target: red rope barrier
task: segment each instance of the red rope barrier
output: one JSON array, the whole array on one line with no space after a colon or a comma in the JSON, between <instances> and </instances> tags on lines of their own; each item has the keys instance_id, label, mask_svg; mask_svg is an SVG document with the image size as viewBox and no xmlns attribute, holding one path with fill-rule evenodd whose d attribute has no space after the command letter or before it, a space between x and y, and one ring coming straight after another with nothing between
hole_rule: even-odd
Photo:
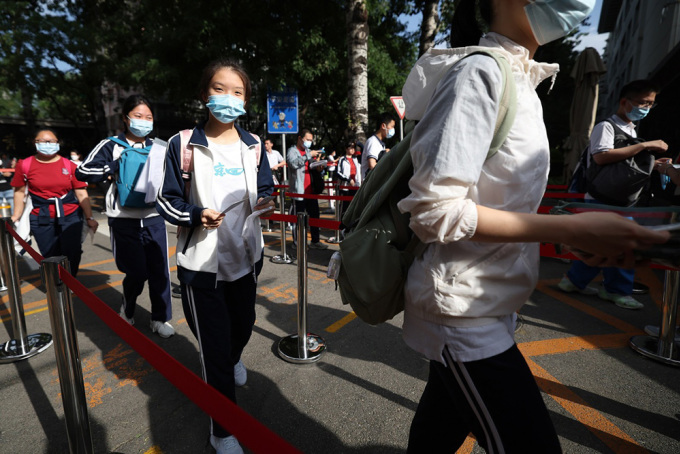
<instances>
[{"instance_id":1,"label":"red rope barrier","mask_svg":"<svg viewBox=\"0 0 680 454\"><path fill-rule=\"evenodd\" d=\"M59 269L60 277L75 294L108 326L179 390L221 425L234 434L242 444L257 453L281 452L286 453L299 453L299 451L208 384L139 331L131 326L113 310L64 269L60 265Z\"/></svg>"},{"instance_id":2,"label":"red rope barrier","mask_svg":"<svg viewBox=\"0 0 680 454\"><path fill-rule=\"evenodd\" d=\"M544 192L543 198L548 198L571 199L584 199L585 197L585 193L580 193L558 192L554 192L550 193L546 192L545 194Z\"/></svg>"},{"instance_id":3,"label":"red rope barrier","mask_svg":"<svg viewBox=\"0 0 680 454\"><path fill-rule=\"evenodd\" d=\"M97 316L123 340L127 343L180 391L220 424L234 434L242 444L257 453L279 452L284 453L301 453L299 451L212 387L140 332L125 321L112 309L63 268L59 266L60 278ZM43 259L31 246L18 236L12 227L6 222L7 230L37 262L41 263Z\"/></svg>"},{"instance_id":4,"label":"red rope barrier","mask_svg":"<svg viewBox=\"0 0 680 454\"><path fill-rule=\"evenodd\" d=\"M5 222L6 227L8 231L14 238L31 257L39 264L43 261L44 257L43 257L36 251L25 241L21 238L19 236L10 224L9 222Z\"/></svg>"},{"instance_id":5,"label":"red rope barrier","mask_svg":"<svg viewBox=\"0 0 680 454\"><path fill-rule=\"evenodd\" d=\"M353 198L353 196L329 196L325 195L307 194L290 193L286 193L286 195L292 198L314 199L325 200L347 201L351 201Z\"/></svg>"}]
</instances>

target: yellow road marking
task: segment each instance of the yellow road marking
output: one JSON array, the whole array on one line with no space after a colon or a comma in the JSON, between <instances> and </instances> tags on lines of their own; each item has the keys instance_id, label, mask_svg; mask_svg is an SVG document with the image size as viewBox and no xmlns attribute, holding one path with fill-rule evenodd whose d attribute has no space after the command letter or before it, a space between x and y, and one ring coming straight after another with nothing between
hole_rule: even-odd
<instances>
[{"instance_id":1,"label":"yellow road marking","mask_svg":"<svg viewBox=\"0 0 680 454\"><path fill-rule=\"evenodd\" d=\"M648 451L610 421L601 413L593 408L583 399L567 386L563 384L528 357L527 362L540 388L549 395L578 421L582 424L609 447L615 453L648 453Z\"/></svg>"},{"instance_id":2,"label":"yellow road marking","mask_svg":"<svg viewBox=\"0 0 680 454\"><path fill-rule=\"evenodd\" d=\"M343 327L348 323L357 318L356 314L354 312L350 312L341 319L331 325L324 330L328 332L334 333Z\"/></svg>"}]
</instances>

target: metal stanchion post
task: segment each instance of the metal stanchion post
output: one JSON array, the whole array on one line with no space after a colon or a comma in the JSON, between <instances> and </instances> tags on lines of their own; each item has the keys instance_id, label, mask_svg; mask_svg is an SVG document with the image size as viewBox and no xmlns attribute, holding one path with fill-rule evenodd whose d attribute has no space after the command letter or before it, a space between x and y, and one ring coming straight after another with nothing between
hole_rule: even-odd
<instances>
[{"instance_id":1,"label":"metal stanchion post","mask_svg":"<svg viewBox=\"0 0 680 454\"><path fill-rule=\"evenodd\" d=\"M1 270L0 272L0 292L3 292L8 290L8 289L5 283L4 274Z\"/></svg>"},{"instance_id":2,"label":"metal stanchion post","mask_svg":"<svg viewBox=\"0 0 680 454\"><path fill-rule=\"evenodd\" d=\"M293 262L293 259L287 255L286 246L286 224L283 220L280 223L280 232L281 254L273 257L269 260L273 263L278 264L289 264ZM282 215L285 214L285 191L282 187L279 190L279 201L280 211Z\"/></svg>"},{"instance_id":3,"label":"metal stanchion post","mask_svg":"<svg viewBox=\"0 0 680 454\"><path fill-rule=\"evenodd\" d=\"M11 206L9 205L3 200L2 206L0 206L0 210L1 218L5 219L6 218L11 218ZM7 286L6 286L4 277L4 273L0 269L0 293L8 290ZM2 244L0 244L0 247L2 247Z\"/></svg>"},{"instance_id":4,"label":"metal stanchion post","mask_svg":"<svg viewBox=\"0 0 680 454\"><path fill-rule=\"evenodd\" d=\"M660 326L659 338L645 335L635 336L630 339L630 345L632 349L643 355L669 365L680 366L680 343L675 342L674 338L675 336L679 291L680 287L680 271L674 270L666 270L665 275L663 297L662 318Z\"/></svg>"},{"instance_id":5,"label":"metal stanchion post","mask_svg":"<svg viewBox=\"0 0 680 454\"><path fill-rule=\"evenodd\" d=\"M13 339L0 346L0 364L12 362L29 358L40 353L52 345L52 336L48 333L27 334L19 277L13 238L7 229L8 218L2 218L0 222L0 265L5 277L5 281L8 285L8 299L12 319Z\"/></svg>"},{"instance_id":6,"label":"metal stanchion post","mask_svg":"<svg viewBox=\"0 0 680 454\"><path fill-rule=\"evenodd\" d=\"M93 447L88 415L86 398L73 311L69 288L62 282L59 276L59 266L69 269L68 261L65 256L45 258L42 263L47 294L50 319L55 338L55 353L62 395L69 445L71 453L93 453Z\"/></svg>"},{"instance_id":7,"label":"metal stanchion post","mask_svg":"<svg viewBox=\"0 0 680 454\"><path fill-rule=\"evenodd\" d=\"M343 213L342 210L343 205L343 201L338 200L336 204L335 210L336 220L337 222L341 222ZM327 241L329 243L337 244L341 242L341 232L338 228L334 237L329 238ZM340 192L341 181L336 182L335 194L339 196Z\"/></svg>"},{"instance_id":8,"label":"metal stanchion post","mask_svg":"<svg viewBox=\"0 0 680 454\"><path fill-rule=\"evenodd\" d=\"M278 351L281 357L286 361L298 364L305 364L318 361L326 349L326 345L324 339L317 335L307 332L307 249L306 245L308 216L306 212L297 214L298 252L298 326L297 333L285 337L280 340L278 346Z\"/></svg>"}]
</instances>

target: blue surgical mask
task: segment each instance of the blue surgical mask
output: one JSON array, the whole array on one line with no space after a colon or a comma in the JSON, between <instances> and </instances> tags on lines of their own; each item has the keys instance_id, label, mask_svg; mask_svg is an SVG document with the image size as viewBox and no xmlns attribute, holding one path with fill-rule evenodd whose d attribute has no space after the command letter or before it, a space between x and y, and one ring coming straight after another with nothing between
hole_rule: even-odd
<instances>
[{"instance_id":1,"label":"blue surgical mask","mask_svg":"<svg viewBox=\"0 0 680 454\"><path fill-rule=\"evenodd\" d=\"M57 153L58 153L60 148L59 143L51 143L45 142L47 143L36 143L36 147L37 151L45 155L51 156L56 154Z\"/></svg>"},{"instance_id":2,"label":"blue surgical mask","mask_svg":"<svg viewBox=\"0 0 680 454\"><path fill-rule=\"evenodd\" d=\"M388 130L386 134L386 138L389 139L393 137L395 133L395 130L396 129L392 128Z\"/></svg>"},{"instance_id":3,"label":"blue surgical mask","mask_svg":"<svg viewBox=\"0 0 680 454\"><path fill-rule=\"evenodd\" d=\"M650 110L649 108L645 108L639 107L633 105L631 111L626 113L627 118L631 121L637 121L641 120L646 117Z\"/></svg>"},{"instance_id":4,"label":"blue surgical mask","mask_svg":"<svg viewBox=\"0 0 680 454\"><path fill-rule=\"evenodd\" d=\"M217 120L226 124L234 122L238 117L246 113L244 106L244 101L234 96L226 94L228 95L213 95L209 96L206 106Z\"/></svg>"},{"instance_id":5,"label":"blue surgical mask","mask_svg":"<svg viewBox=\"0 0 680 454\"><path fill-rule=\"evenodd\" d=\"M574 29L588 16L595 6L596 0L532 0L530 4L526 5L524 8L534 35L539 45L543 45L567 35Z\"/></svg>"},{"instance_id":6,"label":"blue surgical mask","mask_svg":"<svg viewBox=\"0 0 680 454\"><path fill-rule=\"evenodd\" d=\"M130 123L129 128L131 133L138 137L143 138L147 136L151 132L153 128L153 121L151 121L140 119L133 119L128 116Z\"/></svg>"},{"instance_id":7,"label":"blue surgical mask","mask_svg":"<svg viewBox=\"0 0 680 454\"><path fill-rule=\"evenodd\" d=\"M306 140L307 141L303 141L303 147L307 148L307 149L311 147L312 145L312 141Z\"/></svg>"}]
</instances>

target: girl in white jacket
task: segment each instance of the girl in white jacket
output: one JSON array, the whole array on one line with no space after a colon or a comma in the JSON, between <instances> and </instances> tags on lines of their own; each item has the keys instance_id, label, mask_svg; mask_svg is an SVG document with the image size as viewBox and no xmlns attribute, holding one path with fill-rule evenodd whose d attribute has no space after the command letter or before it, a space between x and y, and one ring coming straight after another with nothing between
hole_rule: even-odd
<instances>
[{"instance_id":1,"label":"girl in white jacket","mask_svg":"<svg viewBox=\"0 0 680 454\"><path fill-rule=\"evenodd\" d=\"M457 7L453 26L455 45L479 45L501 54L509 62L517 93L517 115L504 143L493 157L485 159L494 133L504 79L496 60L484 55L472 55L448 70L455 62L476 49L434 50L421 57L402 90L408 118L418 120L410 144L415 173L409 184L412 194L399 203L400 210L411 213L410 227L428 247L409 269L403 331L407 344L431 360L430 375L410 430L408 453L455 452L471 431L487 452L561 452L559 442L534 379L514 340L515 314L533 291L538 278L539 242L563 243L586 253L586 262L613 266L634 265L633 250L668 240L667 234L655 233L613 213L588 213L559 217L536 214L549 174L549 145L535 86L558 71L557 65L539 63L531 59L539 45L564 36L591 12L596 0L479 0L481 14L490 24L490 32L480 40L481 31L468 29L475 24L475 0L462 0Z\"/></svg>"}]
</instances>

